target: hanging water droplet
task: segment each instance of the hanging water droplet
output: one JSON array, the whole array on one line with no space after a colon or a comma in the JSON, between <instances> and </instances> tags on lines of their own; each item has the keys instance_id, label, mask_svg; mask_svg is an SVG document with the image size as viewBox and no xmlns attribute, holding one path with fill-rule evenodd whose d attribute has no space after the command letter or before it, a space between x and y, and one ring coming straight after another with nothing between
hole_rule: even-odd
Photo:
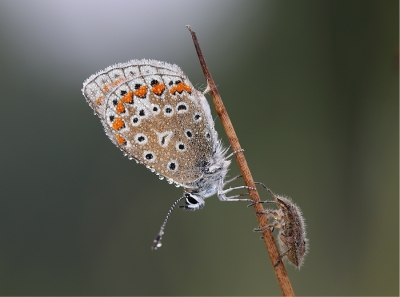
<instances>
[{"instance_id":1,"label":"hanging water droplet","mask_svg":"<svg viewBox=\"0 0 400 297\"><path fill-rule=\"evenodd\" d=\"M161 180L165 179L163 178L165 177L160 175L159 178Z\"/></svg>"}]
</instances>

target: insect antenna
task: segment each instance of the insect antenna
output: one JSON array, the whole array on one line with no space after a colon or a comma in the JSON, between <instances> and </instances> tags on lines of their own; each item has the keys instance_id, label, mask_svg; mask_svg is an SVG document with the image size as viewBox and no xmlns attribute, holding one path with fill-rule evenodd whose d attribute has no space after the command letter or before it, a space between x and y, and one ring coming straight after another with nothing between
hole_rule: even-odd
<instances>
[{"instance_id":1,"label":"insect antenna","mask_svg":"<svg viewBox=\"0 0 400 297\"><path fill-rule=\"evenodd\" d=\"M161 227L159 232L156 237L153 241L153 245L151 247L152 250L155 250L162 246L161 240L164 233L164 230L168 220L172 212L176 206L181 200L185 198L185 196L182 196L172 204Z\"/></svg>"}]
</instances>

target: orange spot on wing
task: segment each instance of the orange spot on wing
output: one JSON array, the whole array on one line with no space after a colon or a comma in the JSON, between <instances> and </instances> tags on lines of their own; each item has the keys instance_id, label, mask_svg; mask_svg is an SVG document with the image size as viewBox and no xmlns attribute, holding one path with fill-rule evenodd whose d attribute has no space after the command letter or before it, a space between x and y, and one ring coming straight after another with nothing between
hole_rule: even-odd
<instances>
[{"instance_id":1,"label":"orange spot on wing","mask_svg":"<svg viewBox=\"0 0 400 297\"><path fill-rule=\"evenodd\" d=\"M95 101L96 104L100 105L102 101L104 98L104 96L99 96Z\"/></svg>"},{"instance_id":2,"label":"orange spot on wing","mask_svg":"<svg viewBox=\"0 0 400 297\"><path fill-rule=\"evenodd\" d=\"M138 88L137 91L135 91L134 95L138 97L143 98L146 96L147 90L147 86L142 86Z\"/></svg>"},{"instance_id":3,"label":"orange spot on wing","mask_svg":"<svg viewBox=\"0 0 400 297\"><path fill-rule=\"evenodd\" d=\"M155 94L157 95L161 95L164 91L165 89L165 85L163 84L158 84L154 85L151 91Z\"/></svg>"},{"instance_id":4,"label":"orange spot on wing","mask_svg":"<svg viewBox=\"0 0 400 297\"><path fill-rule=\"evenodd\" d=\"M189 85L185 84L183 84L184 88L187 93L191 94L191 89Z\"/></svg>"},{"instance_id":5,"label":"orange spot on wing","mask_svg":"<svg viewBox=\"0 0 400 297\"><path fill-rule=\"evenodd\" d=\"M176 90L179 92L177 93L182 93L184 89L183 83L182 82L180 83L177 85L176 86Z\"/></svg>"},{"instance_id":6,"label":"orange spot on wing","mask_svg":"<svg viewBox=\"0 0 400 297\"><path fill-rule=\"evenodd\" d=\"M125 78L121 77L119 78L113 82L113 85L117 86L118 85L125 80L123 79Z\"/></svg>"},{"instance_id":7,"label":"orange spot on wing","mask_svg":"<svg viewBox=\"0 0 400 297\"><path fill-rule=\"evenodd\" d=\"M178 91L177 86L173 86L172 88L171 86L170 93L173 94L174 94Z\"/></svg>"},{"instance_id":8,"label":"orange spot on wing","mask_svg":"<svg viewBox=\"0 0 400 297\"><path fill-rule=\"evenodd\" d=\"M112 125L115 130L119 130L125 127L125 123L124 122L121 118L118 118L114 120L112 124Z\"/></svg>"},{"instance_id":9,"label":"orange spot on wing","mask_svg":"<svg viewBox=\"0 0 400 297\"><path fill-rule=\"evenodd\" d=\"M127 142L126 142L125 138L121 137L123 136L117 135L117 140L120 145L126 145Z\"/></svg>"},{"instance_id":10,"label":"orange spot on wing","mask_svg":"<svg viewBox=\"0 0 400 297\"><path fill-rule=\"evenodd\" d=\"M133 92L131 89L127 94L122 97L122 101L126 103L132 103L133 101Z\"/></svg>"},{"instance_id":11,"label":"orange spot on wing","mask_svg":"<svg viewBox=\"0 0 400 297\"><path fill-rule=\"evenodd\" d=\"M117 113L121 114L121 113L125 112L125 108L122 101L119 101L116 107L116 109Z\"/></svg>"},{"instance_id":12,"label":"orange spot on wing","mask_svg":"<svg viewBox=\"0 0 400 297\"><path fill-rule=\"evenodd\" d=\"M191 89L190 86L182 82L179 83L175 86L171 87L170 92L170 93L175 94L177 92L181 94L184 90L190 94L191 93Z\"/></svg>"},{"instance_id":13,"label":"orange spot on wing","mask_svg":"<svg viewBox=\"0 0 400 297\"><path fill-rule=\"evenodd\" d=\"M112 82L103 86L103 89L106 93L110 88L111 87L116 86L120 84L120 83L124 81L124 78L121 77Z\"/></svg>"}]
</instances>

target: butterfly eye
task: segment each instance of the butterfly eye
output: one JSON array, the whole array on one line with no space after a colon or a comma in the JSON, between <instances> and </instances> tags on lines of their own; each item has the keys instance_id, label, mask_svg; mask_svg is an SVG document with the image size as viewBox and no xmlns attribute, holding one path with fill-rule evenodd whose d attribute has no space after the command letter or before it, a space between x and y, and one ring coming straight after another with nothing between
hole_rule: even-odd
<instances>
[{"instance_id":1,"label":"butterfly eye","mask_svg":"<svg viewBox=\"0 0 400 297\"><path fill-rule=\"evenodd\" d=\"M203 208L205 204L205 201L199 196L189 193L185 193L185 205L183 208L186 210L195 211Z\"/></svg>"}]
</instances>

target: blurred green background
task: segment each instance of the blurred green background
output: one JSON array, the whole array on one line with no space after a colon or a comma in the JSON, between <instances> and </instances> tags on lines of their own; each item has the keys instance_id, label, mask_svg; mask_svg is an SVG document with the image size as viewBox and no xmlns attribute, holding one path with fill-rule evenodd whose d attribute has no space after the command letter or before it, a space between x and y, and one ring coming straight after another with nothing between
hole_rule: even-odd
<instances>
[{"instance_id":1,"label":"blurred green background","mask_svg":"<svg viewBox=\"0 0 400 297\"><path fill-rule=\"evenodd\" d=\"M163 60L180 65L195 85L203 90L205 82L186 24L190 24L197 33L207 61L243 147L254 178L265 183L276 192L291 196L304 212L311 248L302 270L286 267L296 295L399 295L399 1L388 1L38 1L1 0L0 5L1 166L0 191L0 295L281 295L263 242L252 230L257 224L254 214L242 203L222 203L215 197L208 199L204 210L193 213L176 210L172 215L160 250L152 252L149 247L171 205L183 191L162 181L144 167L128 160L106 137L100 123L81 95L82 82L92 74L114 63L143 58ZM217 128L226 145L226 137L217 119ZM231 177L239 172L236 164L231 167ZM266 192L260 190L263 199L270 199Z\"/></svg>"}]
</instances>

